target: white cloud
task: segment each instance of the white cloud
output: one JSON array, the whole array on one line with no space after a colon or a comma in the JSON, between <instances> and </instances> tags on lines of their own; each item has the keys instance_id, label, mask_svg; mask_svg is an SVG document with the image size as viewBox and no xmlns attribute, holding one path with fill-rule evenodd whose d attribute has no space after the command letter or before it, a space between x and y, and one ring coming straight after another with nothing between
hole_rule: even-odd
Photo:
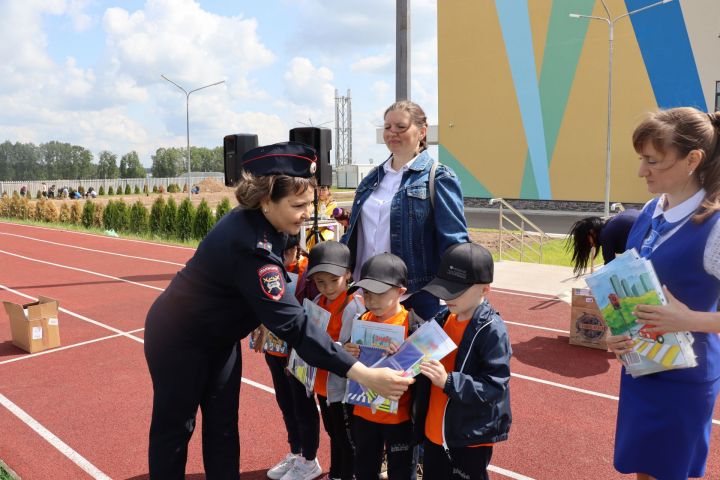
<instances>
[{"instance_id":1,"label":"white cloud","mask_svg":"<svg viewBox=\"0 0 720 480\"><path fill-rule=\"evenodd\" d=\"M288 99L295 104L309 109L322 111L334 108L335 87L333 85L333 73L328 67L315 67L309 59L301 57L295 57L290 62L288 69L283 76L285 89Z\"/></svg>"},{"instance_id":2,"label":"white cloud","mask_svg":"<svg viewBox=\"0 0 720 480\"><path fill-rule=\"evenodd\" d=\"M390 74L393 72L395 61L394 55L389 53L385 53L377 55L365 57L353 63L350 67L351 71L361 73L375 73Z\"/></svg>"},{"instance_id":3,"label":"white cloud","mask_svg":"<svg viewBox=\"0 0 720 480\"><path fill-rule=\"evenodd\" d=\"M111 8L106 11L103 22L107 35L107 45L112 63L117 71L126 73L138 80L139 84L157 83L161 72L181 84L200 85L223 79L245 80L248 72L271 65L276 56L261 43L258 37L256 20L237 17L224 17L202 10L199 4L191 0L148 0L144 9L131 13L121 8Z\"/></svg>"}]
</instances>

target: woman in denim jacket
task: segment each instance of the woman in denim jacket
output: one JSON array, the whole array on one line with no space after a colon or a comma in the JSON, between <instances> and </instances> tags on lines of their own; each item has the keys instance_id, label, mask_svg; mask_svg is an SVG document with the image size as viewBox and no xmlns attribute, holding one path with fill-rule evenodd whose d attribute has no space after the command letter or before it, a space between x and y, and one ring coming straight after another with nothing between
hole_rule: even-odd
<instances>
[{"instance_id":1,"label":"woman in denim jacket","mask_svg":"<svg viewBox=\"0 0 720 480\"><path fill-rule=\"evenodd\" d=\"M438 300L420 289L433 278L437 271L442 254L451 244L469 242L459 179L451 169L439 164L435 170L434 195L431 201L429 183L431 168L436 161L427 152L427 120L422 108L410 101L399 101L390 106L384 113L384 140L392 155L365 177L357 188L347 230L342 240L351 250L354 260L354 277L359 278L359 269L366 260L379 253L390 252L405 260L408 270L408 294L414 294L403 302L406 308L414 310L416 314L425 319L432 318L439 309Z\"/></svg>"}]
</instances>

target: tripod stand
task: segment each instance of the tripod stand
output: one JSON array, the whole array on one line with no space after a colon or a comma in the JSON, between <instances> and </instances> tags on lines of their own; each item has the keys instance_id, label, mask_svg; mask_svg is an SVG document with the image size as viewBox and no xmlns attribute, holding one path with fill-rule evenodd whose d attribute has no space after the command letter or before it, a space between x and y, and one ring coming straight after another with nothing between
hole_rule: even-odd
<instances>
[{"instance_id":1,"label":"tripod stand","mask_svg":"<svg viewBox=\"0 0 720 480\"><path fill-rule=\"evenodd\" d=\"M311 247L316 245L323 240L318 225L319 210L318 205L318 189L314 189L313 208L314 213L313 218L313 223L307 235L305 242L307 251L308 249L309 251Z\"/></svg>"}]
</instances>

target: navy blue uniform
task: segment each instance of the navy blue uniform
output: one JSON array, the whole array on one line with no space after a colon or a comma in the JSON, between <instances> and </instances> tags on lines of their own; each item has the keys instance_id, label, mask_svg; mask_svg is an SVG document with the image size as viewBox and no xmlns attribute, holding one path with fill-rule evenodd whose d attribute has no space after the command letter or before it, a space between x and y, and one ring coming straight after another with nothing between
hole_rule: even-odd
<instances>
[{"instance_id":1,"label":"navy blue uniform","mask_svg":"<svg viewBox=\"0 0 720 480\"><path fill-rule=\"evenodd\" d=\"M180 479L184 477L188 441L194 429L197 407L201 407L203 415L203 455L207 479L239 479L239 451L238 416L241 369L240 340L262 323L271 331L294 347L304 360L344 377L356 360L332 342L329 336L308 321L303 309L285 287L288 277L281 260L287 236L276 230L259 211L235 209L224 217L200 244L195 254L151 307L146 320L145 339L145 354L152 379L154 392L152 421L150 431L149 462L151 479Z\"/></svg>"}]
</instances>

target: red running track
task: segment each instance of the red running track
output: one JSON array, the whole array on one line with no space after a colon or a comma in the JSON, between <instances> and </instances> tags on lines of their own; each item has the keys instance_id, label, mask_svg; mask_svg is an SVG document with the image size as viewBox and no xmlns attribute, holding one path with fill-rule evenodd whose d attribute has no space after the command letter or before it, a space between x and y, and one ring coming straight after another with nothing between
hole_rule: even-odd
<instances>
[{"instance_id":1,"label":"red running track","mask_svg":"<svg viewBox=\"0 0 720 480\"><path fill-rule=\"evenodd\" d=\"M152 393L142 349L144 319L149 306L193 252L189 249L0 222L0 299L27 303L27 297L50 296L60 300L61 348L30 356L11 345L8 319L4 311L0 315L0 457L24 479L69 479L86 478L147 479L147 441ZM619 371L618 363L606 352L567 345L568 305L545 296L497 290L489 298L508 323L513 349L511 392L514 418L510 440L496 446L491 479L612 479L623 477L612 469L612 450ZM284 427L272 394L270 377L261 355L249 353L245 342L240 414L242 478L265 478L265 471L286 453ZM187 470L189 478L203 478L199 431L191 441ZM720 478L720 460L712 454L706 478ZM327 439L323 432L319 459L326 468L329 456ZM718 425L713 427L713 448L718 448Z\"/></svg>"}]
</instances>

